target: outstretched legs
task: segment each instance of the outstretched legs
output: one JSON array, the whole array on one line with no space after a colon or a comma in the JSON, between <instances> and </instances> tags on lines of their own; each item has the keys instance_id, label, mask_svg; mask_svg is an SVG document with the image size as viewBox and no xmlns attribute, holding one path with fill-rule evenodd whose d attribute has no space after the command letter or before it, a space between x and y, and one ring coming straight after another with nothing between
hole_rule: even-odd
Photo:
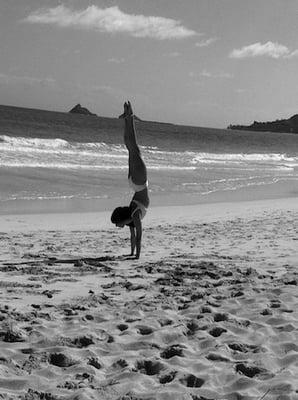
<instances>
[{"instance_id":1,"label":"outstretched legs","mask_svg":"<svg viewBox=\"0 0 298 400\"><path fill-rule=\"evenodd\" d=\"M124 113L118 118L123 118L125 122L124 133L124 142L128 150L129 154L129 171L128 175L132 180L135 184L140 185L144 184L147 180L147 172L145 164L141 156L141 154L136 138L136 134L134 122L134 118L132 108L129 101L124 103Z\"/></svg>"}]
</instances>

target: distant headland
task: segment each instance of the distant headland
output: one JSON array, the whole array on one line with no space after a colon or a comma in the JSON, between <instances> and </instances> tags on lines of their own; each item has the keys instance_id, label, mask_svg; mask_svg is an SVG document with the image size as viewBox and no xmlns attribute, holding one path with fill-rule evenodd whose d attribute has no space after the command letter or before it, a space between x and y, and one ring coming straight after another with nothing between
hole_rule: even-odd
<instances>
[{"instance_id":1,"label":"distant headland","mask_svg":"<svg viewBox=\"0 0 298 400\"><path fill-rule=\"evenodd\" d=\"M266 122L260 122L254 121L252 125L247 126L243 125L229 125L227 129L237 130L260 131L280 132L283 133L298 133L298 113L288 119L284 119Z\"/></svg>"}]
</instances>

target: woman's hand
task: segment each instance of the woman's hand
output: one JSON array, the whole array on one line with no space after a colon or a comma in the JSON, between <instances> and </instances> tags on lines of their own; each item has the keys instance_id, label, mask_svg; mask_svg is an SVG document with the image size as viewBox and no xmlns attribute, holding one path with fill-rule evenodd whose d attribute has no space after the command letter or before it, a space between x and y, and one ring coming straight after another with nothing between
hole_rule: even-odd
<instances>
[{"instance_id":1,"label":"woman's hand","mask_svg":"<svg viewBox=\"0 0 298 400\"><path fill-rule=\"evenodd\" d=\"M139 259L139 256L135 255L131 255L133 256L129 256L125 257L125 260L132 260Z\"/></svg>"}]
</instances>

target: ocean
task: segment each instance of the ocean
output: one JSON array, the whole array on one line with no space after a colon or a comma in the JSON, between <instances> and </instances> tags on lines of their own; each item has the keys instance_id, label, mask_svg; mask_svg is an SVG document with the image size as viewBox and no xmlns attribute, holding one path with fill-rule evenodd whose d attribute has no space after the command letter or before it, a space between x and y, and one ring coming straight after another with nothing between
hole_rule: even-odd
<instances>
[{"instance_id":1,"label":"ocean","mask_svg":"<svg viewBox=\"0 0 298 400\"><path fill-rule=\"evenodd\" d=\"M0 106L0 213L19 212L35 212L79 210L107 210L119 204L128 203L132 194L127 184L127 170L128 154L123 142L123 122L116 119L75 115L64 113ZM150 195L153 205L190 204L236 198L241 191L244 200L247 193L256 192L262 187L262 196L277 197L293 196L298 194L298 135L273 133L234 131L206 128L199 128L152 122L136 122L139 145L148 170Z\"/></svg>"}]
</instances>

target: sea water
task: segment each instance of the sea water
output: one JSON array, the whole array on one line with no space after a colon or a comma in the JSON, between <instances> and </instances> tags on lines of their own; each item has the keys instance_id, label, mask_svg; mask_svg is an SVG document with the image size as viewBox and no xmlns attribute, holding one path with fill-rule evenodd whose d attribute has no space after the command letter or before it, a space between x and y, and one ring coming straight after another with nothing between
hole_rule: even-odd
<instances>
[{"instance_id":1,"label":"sea water","mask_svg":"<svg viewBox=\"0 0 298 400\"><path fill-rule=\"evenodd\" d=\"M61 138L41 138L14 136L2 134L0 138L0 208L5 202L38 200L81 199L95 200L129 196L126 180L128 161L128 151L122 143L107 143L102 141L84 142L69 141ZM287 181L298 187L298 151L291 154L275 152L245 152L244 148L236 152L212 152L189 149L177 150L159 148L153 142L151 146L140 146L148 171L150 193L154 195L188 193L201 199L213 192L234 191L251 186L264 186Z\"/></svg>"}]
</instances>

